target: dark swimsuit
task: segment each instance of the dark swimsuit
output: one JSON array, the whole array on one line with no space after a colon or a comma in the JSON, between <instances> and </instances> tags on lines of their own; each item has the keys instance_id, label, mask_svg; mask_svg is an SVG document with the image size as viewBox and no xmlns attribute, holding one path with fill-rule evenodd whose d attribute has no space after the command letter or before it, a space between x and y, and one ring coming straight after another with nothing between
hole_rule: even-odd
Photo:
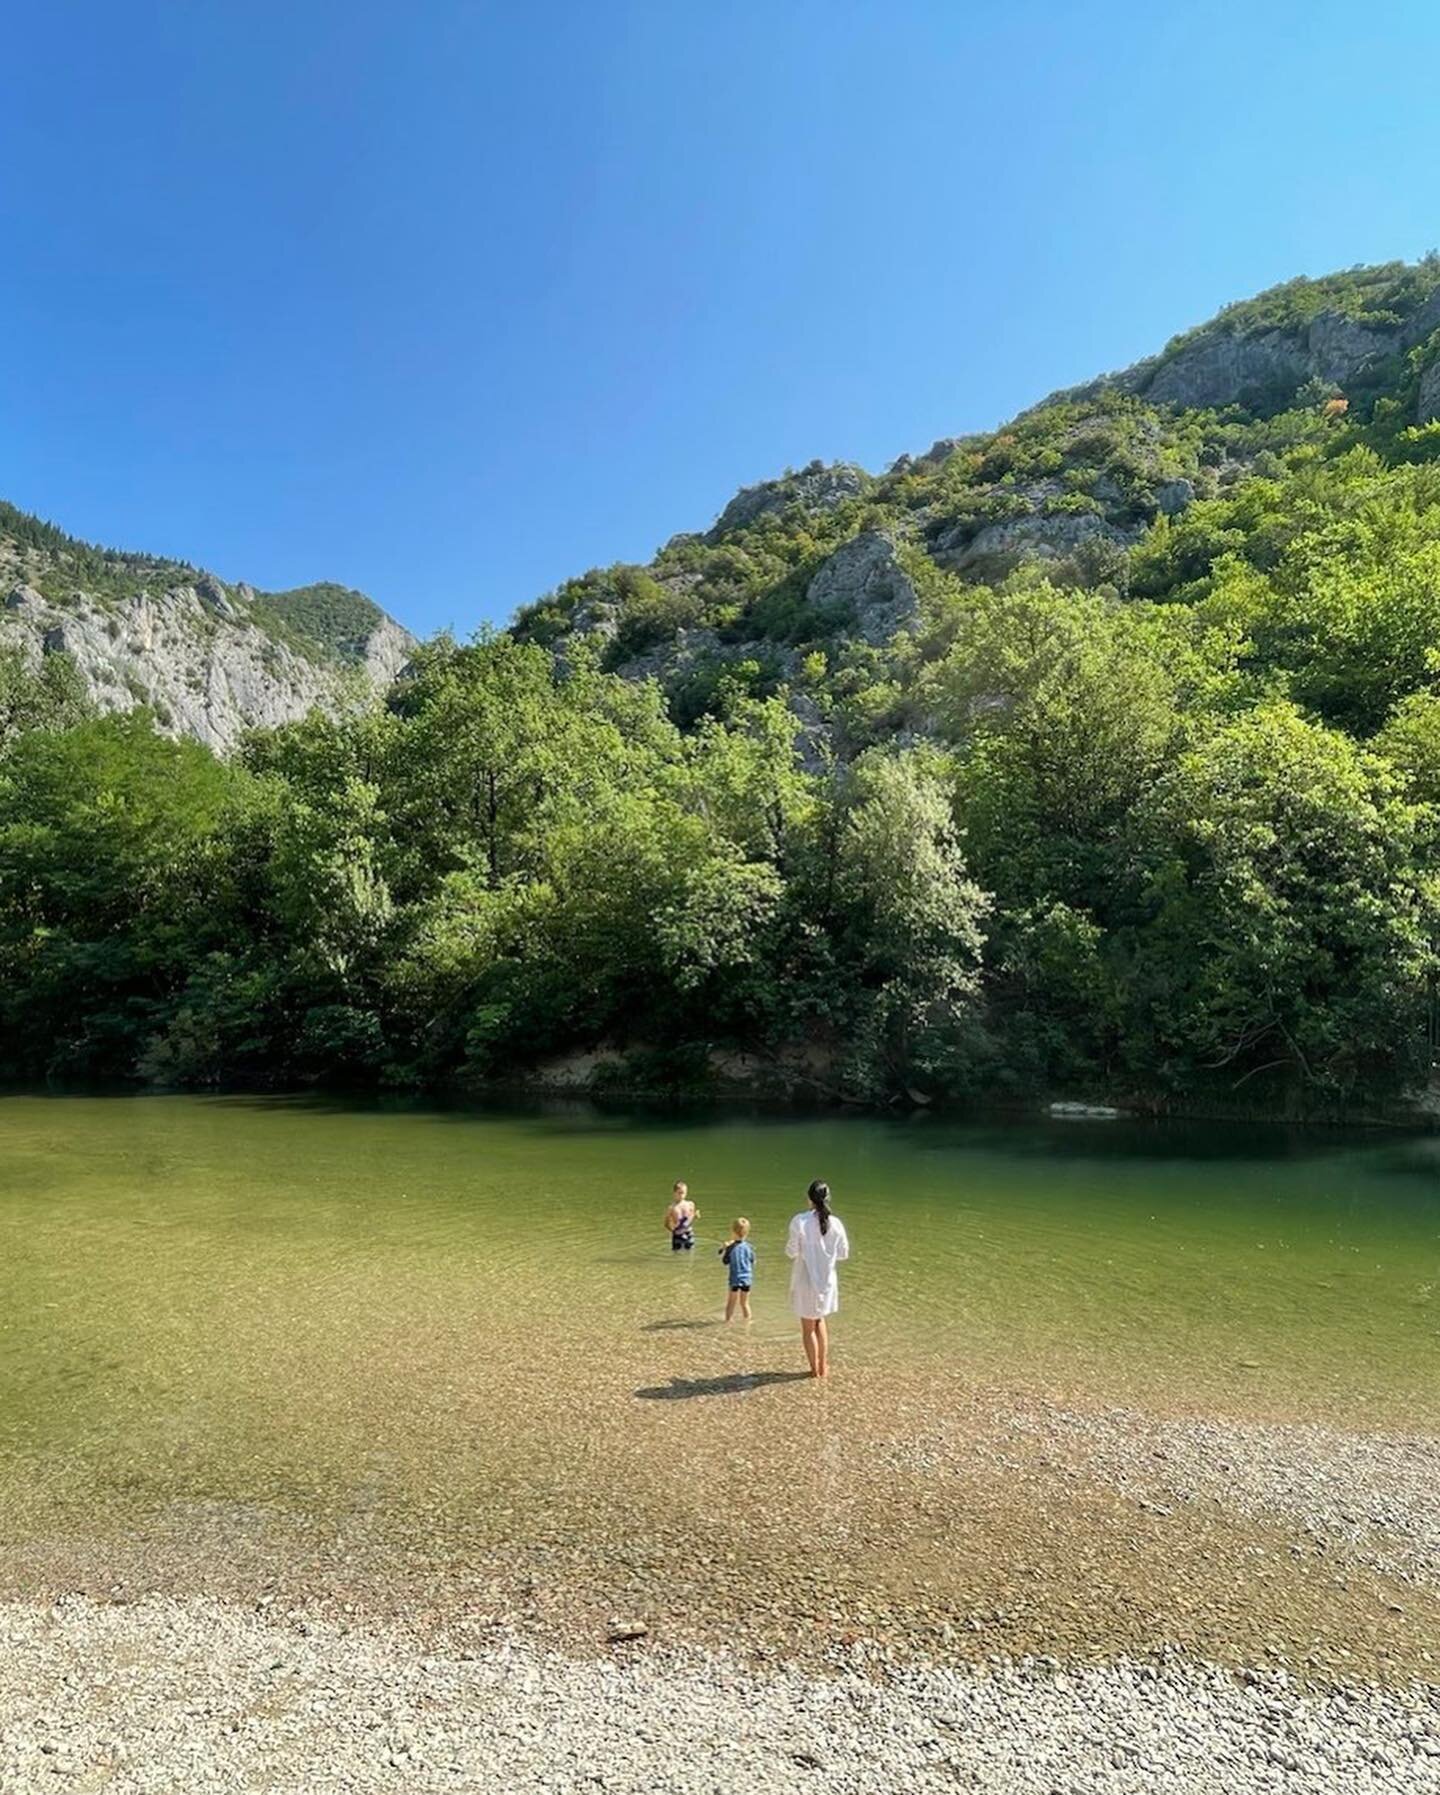
<instances>
[{"instance_id":1,"label":"dark swimsuit","mask_svg":"<svg viewBox=\"0 0 1440 1795\"><path fill-rule=\"evenodd\" d=\"M672 1251L692 1250L694 1245L693 1226L693 1213L678 1222L671 1235Z\"/></svg>"}]
</instances>

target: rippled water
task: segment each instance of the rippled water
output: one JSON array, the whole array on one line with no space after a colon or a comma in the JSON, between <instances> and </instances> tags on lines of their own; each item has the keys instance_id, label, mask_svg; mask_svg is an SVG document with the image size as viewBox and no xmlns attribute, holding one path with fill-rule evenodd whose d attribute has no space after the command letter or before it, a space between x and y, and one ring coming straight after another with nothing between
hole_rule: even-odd
<instances>
[{"instance_id":1,"label":"rippled water","mask_svg":"<svg viewBox=\"0 0 1440 1795\"><path fill-rule=\"evenodd\" d=\"M864 1468L845 1458L847 1400L872 1440L925 1408L929 1392L977 1386L1086 1402L1434 1429L1440 1411L1440 1140L1128 1123L978 1126L935 1119L670 1118L573 1109L503 1114L301 1100L13 1097L0 1100L0 1512L11 1539L225 1502L407 1526L439 1549L639 1525L675 1538L734 1528L755 1499L783 1520L840 1501ZM784 1227L812 1176L828 1177L855 1246L833 1335L837 1375L821 1417L809 1386L785 1381L803 1362L785 1300ZM715 1250L733 1214L749 1215L759 1255L752 1330L719 1328L725 1281ZM695 1254L671 1255L660 1221L675 1177L686 1177L702 1212Z\"/></svg>"}]
</instances>

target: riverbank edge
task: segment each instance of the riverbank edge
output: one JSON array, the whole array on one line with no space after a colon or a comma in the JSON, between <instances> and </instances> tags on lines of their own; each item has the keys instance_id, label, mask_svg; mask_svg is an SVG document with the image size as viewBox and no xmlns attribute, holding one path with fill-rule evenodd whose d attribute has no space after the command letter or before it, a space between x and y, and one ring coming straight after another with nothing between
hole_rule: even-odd
<instances>
[{"instance_id":1,"label":"riverbank edge","mask_svg":"<svg viewBox=\"0 0 1440 1795\"><path fill-rule=\"evenodd\" d=\"M919 1100L913 1093L880 1103L777 1082L717 1082L706 1085L678 1085L638 1081L568 1081L528 1075L481 1081L445 1081L423 1085L327 1081L274 1084L237 1080L197 1085L141 1080L0 1082L0 1097L150 1096L318 1099L472 1107L479 1113L493 1106L589 1104L599 1109L637 1107L668 1116L737 1110L791 1116L926 1117L981 1123L1223 1122L1281 1128L1356 1129L1418 1134L1440 1133L1440 1090L1405 1104L1287 1110L1201 1098L1185 1099L1114 1090L1080 1092L1065 1090L1013 1099Z\"/></svg>"},{"instance_id":2,"label":"riverbank edge","mask_svg":"<svg viewBox=\"0 0 1440 1795\"><path fill-rule=\"evenodd\" d=\"M948 1119L1015 1121L1215 1121L1274 1125L1282 1127L1359 1128L1432 1133L1440 1130L1440 1098L1426 1097L1404 1105L1286 1109L1225 1102L1208 1097L1174 1098L1133 1091L1058 1091L1026 1098L921 1099L911 1093L881 1103L784 1085L717 1083L709 1086L679 1087L637 1082L567 1083L538 1078L496 1080L473 1084L432 1087L429 1094L488 1099L553 1099L563 1101L641 1103L670 1110L755 1105L801 1113L867 1116L934 1114Z\"/></svg>"}]
</instances>

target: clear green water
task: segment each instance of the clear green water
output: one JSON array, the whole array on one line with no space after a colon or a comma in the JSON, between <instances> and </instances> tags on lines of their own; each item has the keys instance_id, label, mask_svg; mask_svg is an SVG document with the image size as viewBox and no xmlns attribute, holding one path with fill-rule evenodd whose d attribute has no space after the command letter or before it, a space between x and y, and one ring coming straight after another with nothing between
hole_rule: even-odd
<instances>
[{"instance_id":1,"label":"clear green water","mask_svg":"<svg viewBox=\"0 0 1440 1795\"><path fill-rule=\"evenodd\" d=\"M785 1299L784 1227L811 1177L827 1176L854 1243L833 1340L838 1375L826 1401L917 1402L934 1378L1087 1402L1433 1429L1440 1414L1440 1139L1127 1124L964 1125L938 1120L670 1118L573 1110L510 1114L246 1099L8 1097L0 1105L0 1517L15 1534L150 1512L174 1502L279 1503L294 1511L376 1515L408 1505L435 1537L564 1522L611 1502L636 1511L721 1480L737 1456L761 1479L766 1441L792 1437L802 1392L773 1376L802 1364ZM747 1214L760 1257L750 1333L713 1327L725 1294L715 1246L731 1216ZM702 1211L698 1251L683 1260L669 1253L660 1220L673 1178L686 1177ZM686 1390L708 1400L653 1401Z\"/></svg>"}]
</instances>

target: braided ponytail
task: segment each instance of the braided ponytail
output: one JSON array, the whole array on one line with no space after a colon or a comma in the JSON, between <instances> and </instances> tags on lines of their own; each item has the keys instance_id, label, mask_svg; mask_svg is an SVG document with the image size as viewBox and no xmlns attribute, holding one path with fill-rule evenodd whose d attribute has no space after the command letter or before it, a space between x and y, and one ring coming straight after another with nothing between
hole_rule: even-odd
<instances>
[{"instance_id":1,"label":"braided ponytail","mask_svg":"<svg viewBox=\"0 0 1440 1795\"><path fill-rule=\"evenodd\" d=\"M822 1235L828 1232L830 1217L829 1199L830 1193L828 1183L817 1179L809 1185L808 1197L819 1219L819 1225Z\"/></svg>"}]
</instances>

